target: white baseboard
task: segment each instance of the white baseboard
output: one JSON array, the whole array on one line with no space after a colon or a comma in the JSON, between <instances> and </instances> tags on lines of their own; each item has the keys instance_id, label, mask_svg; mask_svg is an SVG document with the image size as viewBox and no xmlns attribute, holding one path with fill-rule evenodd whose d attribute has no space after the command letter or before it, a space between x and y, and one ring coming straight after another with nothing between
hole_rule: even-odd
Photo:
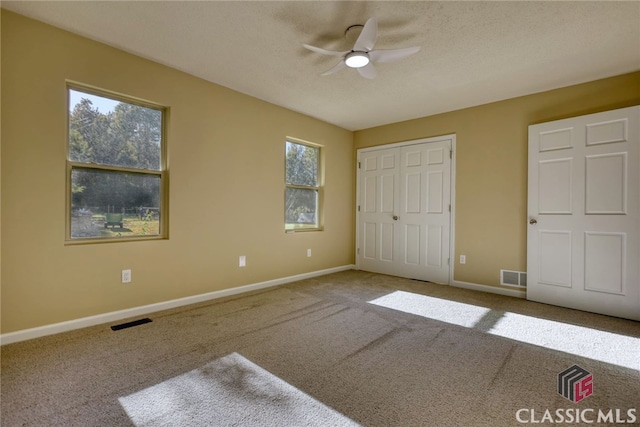
<instances>
[{"instance_id":1,"label":"white baseboard","mask_svg":"<svg viewBox=\"0 0 640 427\"><path fill-rule=\"evenodd\" d=\"M513 297L522 298L526 298L526 290L510 289L499 287L490 286L466 282L458 281L451 281L451 286L473 290L497 294Z\"/></svg>"},{"instance_id":2,"label":"white baseboard","mask_svg":"<svg viewBox=\"0 0 640 427\"><path fill-rule=\"evenodd\" d=\"M4 345L83 328L111 322L187 305L271 287L306 279L343 271L354 269L354 264L337 267L252 284L171 300L163 302L116 311L48 325L4 334L0 335L0 345Z\"/></svg>"}]
</instances>

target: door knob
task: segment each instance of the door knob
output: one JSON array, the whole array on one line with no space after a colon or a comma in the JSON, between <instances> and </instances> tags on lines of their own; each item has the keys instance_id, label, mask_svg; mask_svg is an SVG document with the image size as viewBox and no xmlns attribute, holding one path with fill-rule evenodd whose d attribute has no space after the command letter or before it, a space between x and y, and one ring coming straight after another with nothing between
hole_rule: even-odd
<instances>
[{"instance_id":1,"label":"door knob","mask_svg":"<svg viewBox=\"0 0 640 427\"><path fill-rule=\"evenodd\" d=\"M400 218L396 215L394 215L393 218L393 220L397 220Z\"/></svg>"},{"instance_id":2,"label":"door knob","mask_svg":"<svg viewBox=\"0 0 640 427\"><path fill-rule=\"evenodd\" d=\"M529 224L533 225L537 224L537 220L533 218L532 217L529 221Z\"/></svg>"}]
</instances>

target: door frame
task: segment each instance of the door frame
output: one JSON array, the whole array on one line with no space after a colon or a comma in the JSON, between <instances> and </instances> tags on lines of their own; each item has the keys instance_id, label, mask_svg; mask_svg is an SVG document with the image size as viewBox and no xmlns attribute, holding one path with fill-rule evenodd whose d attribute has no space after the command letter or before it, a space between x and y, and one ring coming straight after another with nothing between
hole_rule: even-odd
<instances>
[{"instance_id":1,"label":"door frame","mask_svg":"<svg viewBox=\"0 0 640 427\"><path fill-rule=\"evenodd\" d=\"M361 169L359 168L361 153L392 148L397 148L427 143L432 143L447 140L451 140L451 157L450 180L450 198L451 210L449 218L450 222L449 242L449 280L447 285L454 283L454 268L455 262L454 258L455 252L455 199L456 156L456 134L445 135L404 141L368 147L357 149L356 162L356 195L354 209L356 214L355 235L355 245L354 252L356 269L360 270L360 258L358 245L360 237L360 215L358 208L360 197Z\"/></svg>"}]
</instances>

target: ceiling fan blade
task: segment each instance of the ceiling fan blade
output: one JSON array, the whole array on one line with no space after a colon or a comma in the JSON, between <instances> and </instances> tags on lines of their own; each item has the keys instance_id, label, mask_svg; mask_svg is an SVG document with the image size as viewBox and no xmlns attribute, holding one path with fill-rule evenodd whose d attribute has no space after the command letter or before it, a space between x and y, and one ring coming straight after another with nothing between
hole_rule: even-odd
<instances>
[{"instance_id":1,"label":"ceiling fan blade","mask_svg":"<svg viewBox=\"0 0 640 427\"><path fill-rule=\"evenodd\" d=\"M309 50L325 55L334 56L342 56L346 55L349 51L341 52L332 51L313 46L307 44L303 44L303 48L304 47Z\"/></svg>"},{"instance_id":2,"label":"ceiling fan blade","mask_svg":"<svg viewBox=\"0 0 640 427\"><path fill-rule=\"evenodd\" d=\"M329 75L335 73L340 70L346 67L345 61L343 60L342 60L339 62L333 67L329 70L321 74L323 76Z\"/></svg>"},{"instance_id":3,"label":"ceiling fan blade","mask_svg":"<svg viewBox=\"0 0 640 427\"><path fill-rule=\"evenodd\" d=\"M366 78L368 79L372 79L376 77L377 75L377 71L376 69L370 61L366 66L359 68L357 68L357 70L361 76Z\"/></svg>"},{"instance_id":4,"label":"ceiling fan blade","mask_svg":"<svg viewBox=\"0 0 640 427\"><path fill-rule=\"evenodd\" d=\"M380 63L391 62L399 60L407 57L418 52L420 49L420 47L411 47L407 48L385 50L377 50L369 52L369 56L371 61Z\"/></svg>"},{"instance_id":5,"label":"ceiling fan blade","mask_svg":"<svg viewBox=\"0 0 640 427\"><path fill-rule=\"evenodd\" d=\"M368 52L372 50L375 44L377 36L377 21L375 17L372 17L367 20L359 36L354 45L353 50L356 51L363 51Z\"/></svg>"}]
</instances>

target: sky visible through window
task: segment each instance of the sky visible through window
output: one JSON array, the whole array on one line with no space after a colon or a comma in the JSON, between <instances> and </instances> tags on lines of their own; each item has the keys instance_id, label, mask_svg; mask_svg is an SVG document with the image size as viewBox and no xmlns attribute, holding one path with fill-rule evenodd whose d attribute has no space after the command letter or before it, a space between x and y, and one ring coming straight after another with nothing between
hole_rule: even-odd
<instances>
[{"instance_id":1,"label":"sky visible through window","mask_svg":"<svg viewBox=\"0 0 640 427\"><path fill-rule=\"evenodd\" d=\"M103 114L107 114L114 111L116 105L119 104L119 101L113 100L99 96L92 95L87 93L75 91L71 88L69 91L69 112L73 111L74 108L83 98L91 101L93 108L98 109L99 112Z\"/></svg>"}]
</instances>

